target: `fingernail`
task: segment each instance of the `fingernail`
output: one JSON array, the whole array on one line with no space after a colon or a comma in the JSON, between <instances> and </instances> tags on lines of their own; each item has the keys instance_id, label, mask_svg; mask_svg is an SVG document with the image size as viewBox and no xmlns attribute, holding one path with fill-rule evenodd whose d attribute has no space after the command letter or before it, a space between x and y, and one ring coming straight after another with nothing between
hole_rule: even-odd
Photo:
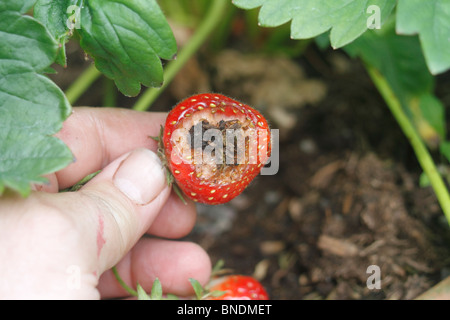
<instances>
[{"instance_id":1,"label":"fingernail","mask_svg":"<svg viewBox=\"0 0 450 320\"><path fill-rule=\"evenodd\" d=\"M147 149L138 149L131 152L129 156L120 164L113 178L114 185L132 201L139 205L144 205L155 199L162 191L166 184L163 168L160 160L155 153Z\"/></svg>"}]
</instances>

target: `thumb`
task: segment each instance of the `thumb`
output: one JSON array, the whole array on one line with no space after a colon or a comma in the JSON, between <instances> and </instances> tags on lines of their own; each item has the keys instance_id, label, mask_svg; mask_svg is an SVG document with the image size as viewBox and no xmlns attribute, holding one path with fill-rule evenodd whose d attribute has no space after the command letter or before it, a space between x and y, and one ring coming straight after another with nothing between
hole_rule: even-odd
<instances>
[{"instance_id":1,"label":"thumb","mask_svg":"<svg viewBox=\"0 0 450 320\"><path fill-rule=\"evenodd\" d=\"M98 175L77 192L60 193L34 192L26 199L14 194L7 194L0 200L0 211L2 215L0 222L0 261L0 273L2 277L0 284L0 295L6 293L10 296L17 294L23 298L23 293L27 297L65 297L69 294L79 296L83 293L93 292L89 289L96 285L99 275L119 262L150 226L169 196L170 190L167 185L161 162L154 153L146 149L136 149L112 162ZM77 290L67 291L68 272L75 265L82 273L81 282L88 291L81 291L75 286Z\"/></svg>"},{"instance_id":2,"label":"thumb","mask_svg":"<svg viewBox=\"0 0 450 320\"><path fill-rule=\"evenodd\" d=\"M82 197L83 214L88 214L92 217L83 221L93 221L96 225L95 236L96 240L98 265L100 273L114 266L131 248L148 229L169 197L170 190L167 184L162 164L156 154L147 149L136 149L112 162L78 192L78 195Z\"/></svg>"}]
</instances>

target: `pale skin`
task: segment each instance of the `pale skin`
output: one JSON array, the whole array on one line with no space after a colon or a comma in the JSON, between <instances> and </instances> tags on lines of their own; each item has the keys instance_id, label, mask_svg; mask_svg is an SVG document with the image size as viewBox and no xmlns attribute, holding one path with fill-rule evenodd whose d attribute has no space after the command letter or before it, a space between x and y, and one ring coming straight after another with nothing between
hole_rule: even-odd
<instances>
[{"instance_id":1,"label":"pale skin","mask_svg":"<svg viewBox=\"0 0 450 320\"><path fill-rule=\"evenodd\" d=\"M196 212L193 202L183 203L162 180L162 169L155 156L157 145L149 136L157 136L166 117L166 113L144 113L121 109L93 108L74 108L74 112L66 121L57 136L67 144L74 154L76 161L55 174L48 175L49 184L35 187L31 195L25 199L9 191L0 200L0 298L46 298L89 299L127 297L126 293L116 280L111 270L114 265L125 282L133 288L138 282L148 293L156 276L160 279L164 291L183 296L193 294L188 278L194 278L204 285L209 280L212 263L205 251L194 243L169 240L182 237L189 233L195 224ZM77 192L61 193L57 191L73 185L87 175L101 169L101 173ZM139 180L138 187L129 181ZM151 237L141 237L146 234Z\"/></svg>"}]
</instances>

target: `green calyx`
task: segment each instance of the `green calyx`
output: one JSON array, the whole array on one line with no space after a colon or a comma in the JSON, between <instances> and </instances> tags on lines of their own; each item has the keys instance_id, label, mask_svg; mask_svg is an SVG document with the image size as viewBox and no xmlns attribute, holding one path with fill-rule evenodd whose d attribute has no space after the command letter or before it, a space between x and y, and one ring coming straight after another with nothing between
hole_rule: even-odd
<instances>
[{"instance_id":1,"label":"green calyx","mask_svg":"<svg viewBox=\"0 0 450 320\"><path fill-rule=\"evenodd\" d=\"M166 156L165 157L163 138L164 127L161 124L159 135L157 136L151 136L149 137L158 142L157 154L162 163L163 167L165 170L166 180L169 187L173 187L174 191L184 204L187 205L187 203L185 199L184 198L183 193L179 187L176 183L174 177L169 168L168 162Z\"/></svg>"}]
</instances>

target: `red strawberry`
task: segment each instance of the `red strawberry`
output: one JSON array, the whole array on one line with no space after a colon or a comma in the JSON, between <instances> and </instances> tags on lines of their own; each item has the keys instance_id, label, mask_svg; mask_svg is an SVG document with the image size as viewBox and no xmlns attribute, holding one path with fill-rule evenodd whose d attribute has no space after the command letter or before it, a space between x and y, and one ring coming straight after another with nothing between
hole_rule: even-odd
<instances>
[{"instance_id":1,"label":"red strawberry","mask_svg":"<svg viewBox=\"0 0 450 320\"><path fill-rule=\"evenodd\" d=\"M210 292L219 291L226 292L222 295L217 297L211 296L210 295L209 299L216 300L269 300L268 295L263 286L257 280L250 276L236 275L229 275L231 276L226 276L216 279L211 282L209 290Z\"/></svg>"},{"instance_id":2,"label":"red strawberry","mask_svg":"<svg viewBox=\"0 0 450 320\"><path fill-rule=\"evenodd\" d=\"M241 193L258 174L270 155L271 148L270 141L270 132L267 122L259 112L244 104L220 94L200 94L188 98L178 103L168 115L165 125L162 139L166 163L178 186L187 196L196 201L208 204L221 204L229 201Z\"/></svg>"}]
</instances>

